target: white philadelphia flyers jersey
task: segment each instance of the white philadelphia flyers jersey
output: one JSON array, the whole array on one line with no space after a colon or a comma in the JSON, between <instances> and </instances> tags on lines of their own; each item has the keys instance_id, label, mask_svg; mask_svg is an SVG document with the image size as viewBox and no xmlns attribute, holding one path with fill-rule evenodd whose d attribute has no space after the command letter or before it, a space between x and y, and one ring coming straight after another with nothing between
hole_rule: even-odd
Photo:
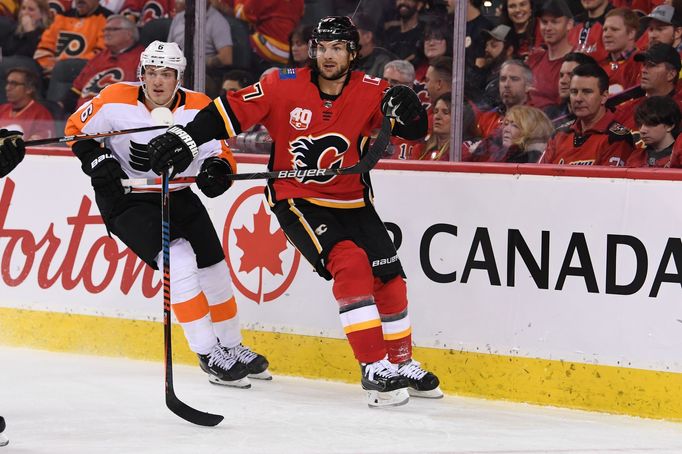
<instances>
[{"instance_id":1,"label":"white philadelphia flyers jersey","mask_svg":"<svg viewBox=\"0 0 682 454\"><path fill-rule=\"evenodd\" d=\"M121 82L106 87L94 98L82 106L68 118L65 130L67 135L86 133L97 133L151 126L155 124L150 112L144 104L144 96L140 82ZM165 132L164 129L155 130L94 139L104 144L119 162L124 172L131 178L152 178L158 176L151 170L147 146L151 139ZM212 101L204 94L180 88L173 109L174 125L186 125L200 110ZM236 164L230 150L223 141L212 140L199 146L199 153L186 170L177 176L193 176L197 174L203 161L210 156L220 156L226 158L236 171ZM188 185L174 185L177 189Z\"/></svg>"}]
</instances>

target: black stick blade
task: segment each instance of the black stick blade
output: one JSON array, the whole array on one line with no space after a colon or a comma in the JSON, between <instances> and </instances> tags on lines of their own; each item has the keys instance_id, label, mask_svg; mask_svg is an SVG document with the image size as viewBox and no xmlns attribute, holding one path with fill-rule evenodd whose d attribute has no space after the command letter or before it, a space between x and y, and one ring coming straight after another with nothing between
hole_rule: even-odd
<instances>
[{"instance_id":1,"label":"black stick blade","mask_svg":"<svg viewBox=\"0 0 682 454\"><path fill-rule=\"evenodd\" d=\"M174 395L170 395L166 394L166 405L171 411L181 418L189 422L197 425L210 427L218 425L225 418L221 415L213 414L197 410L187 405L181 401Z\"/></svg>"}]
</instances>

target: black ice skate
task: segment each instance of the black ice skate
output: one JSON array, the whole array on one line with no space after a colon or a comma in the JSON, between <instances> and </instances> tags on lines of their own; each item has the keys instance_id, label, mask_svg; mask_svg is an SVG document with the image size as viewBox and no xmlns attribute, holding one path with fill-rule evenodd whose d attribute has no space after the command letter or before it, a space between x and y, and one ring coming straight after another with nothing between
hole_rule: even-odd
<instances>
[{"instance_id":1,"label":"black ice skate","mask_svg":"<svg viewBox=\"0 0 682 454\"><path fill-rule=\"evenodd\" d=\"M439 378L432 373L425 370L420 367L420 363L412 359L398 365L398 373L409 381L408 391L410 396L416 397L433 398L442 398L443 394L439 387Z\"/></svg>"},{"instance_id":2,"label":"black ice skate","mask_svg":"<svg viewBox=\"0 0 682 454\"><path fill-rule=\"evenodd\" d=\"M386 359L383 359L373 363L361 364L362 376L361 382L363 389L367 391L368 401L368 407L378 407L397 406L406 404L409 400L409 396L407 389L409 383L407 379L398 374L397 368Z\"/></svg>"},{"instance_id":3,"label":"black ice skate","mask_svg":"<svg viewBox=\"0 0 682 454\"><path fill-rule=\"evenodd\" d=\"M217 343L207 355L198 354L199 362L201 369L208 374L209 380L211 383L241 388L250 388L251 385L247 377L249 372L246 366L238 361L237 357L234 351L223 348Z\"/></svg>"},{"instance_id":4,"label":"black ice skate","mask_svg":"<svg viewBox=\"0 0 682 454\"><path fill-rule=\"evenodd\" d=\"M268 372L269 362L264 356L250 350L250 348L240 344L235 347L229 348L223 347L224 350L230 350L236 356L238 361L246 366L248 370L248 378L266 380L272 380L272 375Z\"/></svg>"}]
</instances>

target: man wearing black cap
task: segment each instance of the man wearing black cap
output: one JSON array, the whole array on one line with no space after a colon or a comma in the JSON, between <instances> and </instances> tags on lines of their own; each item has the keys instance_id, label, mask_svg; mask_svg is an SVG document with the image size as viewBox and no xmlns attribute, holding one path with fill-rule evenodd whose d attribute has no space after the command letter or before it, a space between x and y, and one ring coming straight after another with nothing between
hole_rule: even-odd
<instances>
[{"instance_id":1,"label":"man wearing black cap","mask_svg":"<svg viewBox=\"0 0 682 454\"><path fill-rule=\"evenodd\" d=\"M501 24L490 30L483 30L482 35L485 41L484 61L483 65L479 70L483 93L481 100L481 105L485 108L493 108L501 103L499 92L499 76L502 63L510 59L515 55L516 47L511 29L508 25Z\"/></svg>"},{"instance_id":2,"label":"man wearing black cap","mask_svg":"<svg viewBox=\"0 0 682 454\"><path fill-rule=\"evenodd\" d=\"M672 98L682 107L682 96L677 89L678 78L682 65L678 52L669 44L655 43L646 51L635 55L634 60L642 63L640 85L645 95L628 101L617 106L615 113L616 120L633 131L636 129L635 118L635 110L647 97L658 96L664 96Z\"/></svg>"},{"instance_id":3,"label":"man wearing black cap","mask_svg":"<svg viewBox=\"0 0 682 454\"><path fill-rule=\"evenodd\" d=\"M371 17L363 13L357 13L353 20L357 27L360 39L359 40L360 48L356 68L374 77L382 77L385 64L392 60L396 59L396 56L384 48L376 46L375 38L376 36L376 23Z\"/></svg>"},{"instance_id":4,"label":"man wearing black cap","mask_svg":"<svg viewBox=\"0 0 682 454\"><path fill-rule=\"evenodd\" d=\"M531 98L530 105L542 109L550 105L558 103L559 98L558 87L559 73L564 56L572 51L572 47L568 40L568 34L573 26L573 21L571 11L563 0L547 0L541 7L539 11L540 23L540 30L547 49L539 49L529 55L527 62L532 71L535 83Z\"/></svg>"},{"instance_id":5,"label":"man wearing black cap","mask_svg":"<svg viewBox=\"0 0 682 454\"><path fill-rule=\"evenodd\" d=\"M671 45L680 53L682 53L682 21L673 6L664 4L658 6L647 16L640 19L640 23L646 28L646 35L648 39L648 45L651 46L656 43L662 43Z\"/></svg>"}]
</instances>

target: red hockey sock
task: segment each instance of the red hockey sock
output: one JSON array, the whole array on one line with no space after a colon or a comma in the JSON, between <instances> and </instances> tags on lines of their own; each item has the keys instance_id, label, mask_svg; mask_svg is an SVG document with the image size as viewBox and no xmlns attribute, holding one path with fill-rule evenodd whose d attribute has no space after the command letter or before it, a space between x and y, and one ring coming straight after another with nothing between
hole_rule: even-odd
<instances>
[{"instance_id":1,"label":"red hockey sock","mask_svg":"<svg viewBox=\"0 0 682 454\"><path fill-rule=\"evenodd\" d=\"M411 333L411 325L407 308L407 295L406 284L402 276L397 276L385 284L377 277L374 281L374 297L381 318L383 334L389 359L392 363L397 364L409 360L412 356Z\"/></svg>"}]
</instances>

